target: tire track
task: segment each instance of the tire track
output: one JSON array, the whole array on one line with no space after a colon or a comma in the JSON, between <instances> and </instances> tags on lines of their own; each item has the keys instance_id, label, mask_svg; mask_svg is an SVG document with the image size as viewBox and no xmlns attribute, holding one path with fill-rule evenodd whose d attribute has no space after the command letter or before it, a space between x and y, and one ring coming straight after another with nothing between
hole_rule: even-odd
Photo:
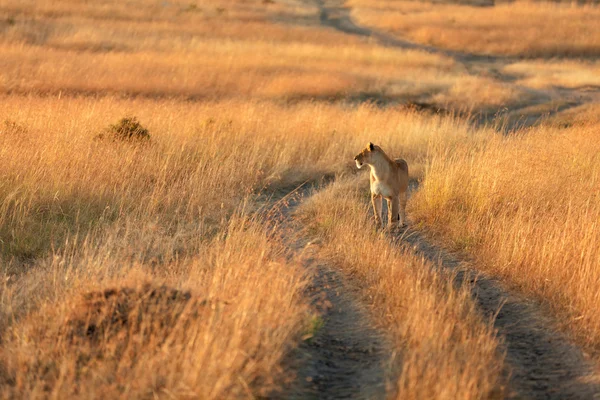
<instances>
[{"instance_id":1,"label":"tire track","mask_svg":"<svg viewBox=\"0 0 600 400\"><path fill-rule=\"evenodd\" d=\"M472 269L461 260L435 244L422 233L409 227L397 240L400 246L404 246L433 263L439 268L456 271L456 284L462 284L466 279L472 283L472 295L483 315L493 320L494 326L504 343L506 354L506 373L509 378L509 388L506 398L533 399L600 399L600 382L595 367L577 346L570 342L567 337L554 329L554 323L538 304L504 288L500 281L484 276ZM375 39L380 45L411 50L418 50L453 58L457 62L464 64L466 70L473 75L493 71L498 79L505 82L513 82L515 77L499 72L502 66L519 60L515 58L465 54L410 42L355 24L350 17L350 10L344 8L342 0L308 0L306 4L317 5L320 24L348 34ZM335 362L323 369L318 365L330 359L343 360L345 356L343 352L328 354L324 348L330 347L332 337L336 335L336 322L330 322L329 331L323 330L324 339L315 338L314 347L310 344L302 346L313 363L300 377L305 378L322 373L322 378L315 383L314 390L295 393L310 393L317 398L354 398L344 396L336 397L334 392L321 392L342 378L336 377L339 370ZM600 101L600 88L584 89L555 88L546 90L535 90L517 85L517 88L533 93L538 100L549 101L556 98L567 100L567 104L553 113L594 101ZM349 289L343 283L339 275L323 266L316 266L313 284L316 289L323 284L328 287L322 295L328 301ZM530 115L519 125L526 126L534 124L540 119ZM346 386L345 396L352 396L361 386ZM533 104L529 104L509 111L515 115ZM357 376L355 372L347 371L339 374ZM334 316L325 314L326 321L332 321ZM484 115L478 123L490 122ZM383 348L376 345L375 353L381 353ZM347 307L341 302L336 307ZM516 123L508 129L517 128Z\"/></svg>"},{"instance_id":2,"label":"tire track","mask_svg":"<svg viewBox=\"0 0 600 400\"><path fill-rule=\"evenodd\" d=\"M386 392L385 358L390 353L381 334L372 328L366 311L349 288L341 274L326 265L317 263L310 257L304 260L307 269L311 270L312 280L308 293L313 300L313 304L321 316L323 324L313 337L303 342L299 349L300 359L303 365L298 374L298 385L289 398L304 399L308 398L321 399L384 399Z\"/></svg>"},{"instance_id":3,"label":"tire track","mask_svg":"<svg viewBox=\"0 0 600 400\"><path fill-rule=\"evenodd\" d=\"M310 242L302 233L302 228L293 217L293 211L312 193L314 185L308 185L294 189L278 201L273 211L276 215L275 224L278 228L279 235L292 251L290 256L302 263L310 277L310 282L305 294L309 298L318 317L313 320L313 331L311 337L305 338L294 353L290 362L297 371L297 379L280 399L384 399L386 394L386 372L391 350L383 335L372 326L366 307L357 300L358 296L342 275L330 266L318 260L316 256L319 250L318 245Z\"/></svg>"},{"instance_id":4,"label":"tire track","mask_svg":"<svg viewBox=\"0 0 600 400\"><path fill-rule=\"evenodd\" d=\"M581 350L553 328L553 321L540 310L540 306L519 295L505 289L499 281L482 275L462 263L460 259L447 252L435 245L420 232L409 228L404 233L400 239L401 245L407 247L439 267L457 272L456 282L459 286L466 280L472 283L472 295L484 317L492 319L495 327L503 340L506 353L507 373L509 377L509 389L506 398L529 399L600 399L600 384L593 364L588 361Z\"/></svg>"}]
</instances>

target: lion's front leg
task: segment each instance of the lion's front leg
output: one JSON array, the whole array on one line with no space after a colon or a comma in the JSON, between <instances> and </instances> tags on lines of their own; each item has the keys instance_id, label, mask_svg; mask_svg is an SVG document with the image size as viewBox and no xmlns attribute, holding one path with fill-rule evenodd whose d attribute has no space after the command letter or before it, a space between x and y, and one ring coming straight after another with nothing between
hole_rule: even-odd
<instances>
[{"instance_id":1,"label":"lion's front leg","mask_svg":"<svg viewBox=\"0 0 600 400\"><path fill-rule=\"evenodd\" d=\"M378 195L372 194L372 202L377 226L381 227L383 226L382 219L382 196Z\"/></svg>"}]
</instances>

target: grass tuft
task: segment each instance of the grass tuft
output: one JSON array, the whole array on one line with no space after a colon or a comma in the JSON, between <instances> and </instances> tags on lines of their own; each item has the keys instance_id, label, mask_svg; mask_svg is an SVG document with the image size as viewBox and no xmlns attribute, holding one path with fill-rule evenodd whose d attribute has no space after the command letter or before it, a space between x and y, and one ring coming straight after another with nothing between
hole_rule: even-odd
<instances>
[{"instance_id":1,"label":"grass tuft","mask_svg":"<svg viewBox=\"0 0 600 400\"><path fill-rule=\"evenodd\" d=\"M25 126L18 123L10 119L6 119L0 127L0 134L9 135L22 135L27 134L28 130Z\"/></svg>"}]
</instances>

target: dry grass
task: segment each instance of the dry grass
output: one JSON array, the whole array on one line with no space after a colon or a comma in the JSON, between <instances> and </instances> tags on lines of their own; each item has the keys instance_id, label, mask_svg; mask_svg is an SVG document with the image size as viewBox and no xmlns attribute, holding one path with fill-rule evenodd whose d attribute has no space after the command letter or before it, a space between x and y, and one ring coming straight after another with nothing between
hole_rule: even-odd
<instances>
[{"instance_id":1,"label":"dry grass","mask_svg":"<svg viewBox=\"0 0 600 400\"><path fill-rule=\"evenodd\" d=\"M549 88L554 87L591 89L600 87L600 63L591 61L587 62L577 61L535 61L525 62L512 63L503 69L503 71L518 78L517 83L529 86L535 88Z\"/></svg>"},{"instance_id":2,"label":"dry grass","mask_svg":"<svg viewBox=\"0 0 600 400\"><path fill-rule=\"evenodd\" d=\"M355 151L371 140L409 160L413 172L419 177L431 158L443 158L468 142L475 150L485 146L487 130L474 131L467 123L453 118L355 103L368 99L386 102L421 101L456 110L485 110L524 102L524 91L494 79L473 77L449 58L419 52L387 49L312 25L318 21L317 9L250 1L195 2L0 0L0 172L0 388L2 397L106 398L175 397L225 398L268 395L293 376L283 370L285 358L297 344L310 312L303 297L305 275L259 213L266 197L324 174L348 172ZM364 294L386 293L376 298L374 312L406 355L397 391L409 397L484 397L496 391L501 362L488 326L478 319L465 290L456 290L420 262L394 249L383 239L368 232L354 240L335 225L325 248L345 270L356 261L366 260ZM151 137L143 144L96 139L122 117L137 117ZM356 191L345 203L348 224L365 229L364 205ZM360 251L359 240L388 254L367 262L367 251ZM402 279L405 301L388 285ZM353 246L347 257L333 251L334 244ZM407 313L404 305L414 303L418 313ZM391 272L383 269L387 262L399 266ZM439 344L430 335L444 331ZM329 200L333 190L314 202ZM464 357L467 346L477 349Z\"/></svg>"},{"instance_id":3,"label":"dry grass","mask_svg":"<svg viewBox=\"0 0 600 400\"><path fill-rule=\"evenodd\" d=\"M477 111L520 103L526 97L521 90L490 78L480 79L468 75L462 67L450 59L417 51L402 51L377 47L367 41L309 25L318 23L317 9L299 9L278 4L265 6L257 0L252 2L202 4L190 12L188 3L173 3L169 8L140 2L88 5L78 2L23 2L7 1L0 18L2 62L0 70L0 93L75 95L92 96L114 94L152 98L185 98L194 100L251 99L294 101L305 99L358 101L366 99L399 103L410 101L425 102L461 111ZM307 26L293 25L294 18L306 21ZM221 13L209 11L216 8L229 10Z\"/></svg>"},{"instance_id":4,"label":"dry grass","mask_svg":"<svg viewBox=\"0 0 600 400\"><path fill-rule=\"evenodd\" d=\"M441 104L446 109L470 112L499 110L505 107L512 106L512 107L526 104L532 100L533 96L511 84L503 83L488 77L470 76L459 80L454 83L445 90L432 97L435 104Z\"/></svg>"},{"instance_id":5,"label":"dry grass","mask_svg":"<svg viewBox=\"0 0 600 400\"><path fill-rule=\"evenodd\" d=\"M448 118L421 116L413 112L382 110L369 105L350 109L340 106L321 104L301 104L294 106L280 106L258 102L191 103L171 100L125 100L109 97L101 99L65 99L10 96L0 116L0 121L7 121L1 136L1 166L5 179L0 189L4 199L1 214L3 236L12 238L2 243L1 254L5 262L27 262L49 254L52 248L63 246L68 237L76 233L78 240L99 240L107 229L122 230L130 258L146 262L160 254L164 261L195 252L202 244L202 237L212 232L247 196L273 184L286 186L342 169L349 165L355 152L371 139L393 147L421 165L425 164L428 144L450 146L472 135L467 124ZM94 140L108 125L119 120L124 114L135 115L149 131L152 139L149 144L143 146ZM159 243L144 239L144 233L157 231L167 234L172 240Z\"/></svg>"},{"instance_id":6,"label":"dry grass","mask_svg":"<svg viewBox=\"0 0 600 400\"><path fill-rule=\"evenodd\" d=\"M321 256L344 271L359 288L376 321L389 335L395 348L399 350L394 361L398 369L389 376L391 383L390 397L402 399L466 399L501 398L503 391L501 374L503 361L495 334L488 321L482 321L466 287L454 288L452 276L432 269L432 265L392 244L388 236L375 232L366 187L366 176L359 179L341 180L315 196L299 210L305 223L322 241Z\"/></svg>"},{"instance_id":7,"label":"dry grass","mask_svg":"<svg viewBox=\"0 0 600 400\"><path fill-rule=\"evenodd\" d=\"M283 259L279 243L267 234L260 220L240 228L236 220L257 209L260 194L349 168L356 150L372 139L408 158L417 172L432 152L445 151L468 139L475 143L483 139L465 123L448 117L422 115L411 111L385 110L369 105L351 108L340 105L305 103L289 106L261 102L229 101L200 103L172 100L9 96L0 116L0 156L2 172L0 225L3 239L0 249L2 270L1 325L5 396L128 397L148 393L165 394L208 393L214 398L238 396L247 384L250 393L263 396L290 377L280 372L282 359L296 344L308 315L301 296L303 272ZM129 333L133 347L126 351L115 346L113 338L93 347L87 339L71 344L69 331L61 331L87 292L134 290L143 297L143 282L189 291L194 300L221 299L228 302L226 315L211 309L200 316L216 323L176 332L167 357L163 351L162 331L152 332L153 326L161 326L161 318L150 311ZM125 115L135 115L152 136L149 142L141 144L96 139L96 135ZM193 365L182 387L172 371L179 371ZM136 342L139 332L150 332L149 342ZM48 345L50 337L61 338L55 347ZM207 349L200 351L202 343L211 343ZM191 361L184 350L196 354ZM96 354L81 361L82 354ZM214 361L233 360L225 364Z\"/></svg>"},{"instance_id":8,"label":"dry grass","mask_svg":"<svg viewBox=\"0 0 600 400\"><path fill-rule=\"evenodd\" d=\"M589 104L585 104L581 106L571 108L556 115L549 119L546 123L554 127L559 126L565 127L576 126L580 126L588 124L596 124L600 123L600 103L591 103Z\"/></svg>"},{"instance_id":9,"label":"dry grass","mask_svg":"<svg viewBox=\"0 0 600 400\"><path fill-rule=\"evenodd\" d=\"M232 97L249 97L286 98L290 96L337 96L350 92L376 92L381 89L380 79L386 74L377 68L387 69L387 75L397 74L402 55L373 50L363 42L324 30L272 24L269 20L303 16L278 5L265 7L260 1L232 3L226 2L201 5L197 10L187 11L188 3L172 4L168 7L151 6L143 2L90 6L60 2L34 2L28 6L14 2L6 13L8 22L3 21L5 33L0 47L4 53L0 85L4 92L76 93L89 94L114 92L155 97L183 96L198 99ZM436 65L438 58L415 53L411 61L417 69L421 64ZM342 61L360 61L342 75L337 68ZM328 79L335 70L337 83L328 83ZM229 10L221 13L207 12L212 8ZM440 67L445 68L448 63L440 61Z\"/></svg>"},{"instance_id":10,"label":"dry grass","mask_svg":"<svg viewBox=\"0 0 600 400\"><path fill-rule=\"evenodd\" d=\"M499 4L492 7L481 7L466 5L433 3L399 2L352 0L346 3L353 8L353 16L361 23L399 34L418 42L465 52L483 54L497 54L530 57L547 57L562 56L587 57L600 55L600 27L596 22L600 17L600 8L595 5L577 5L573 3L515 2Z\"/></svg>"},{"instance_id":11,"label":"dry grass","mask_svg":"<svg viewBox=\"0 0 600 400\"><path fill-rule=\"evenodd\" d=\"M5 335L0 353L3 367L0 377L2 398L137 398L160 397L220 399L224 398L266 396L291 377L280 365L302 333L307 310L302 298L303 272L285 261L283 248L267 236L261 224L238 219L231 222L228 236L212 240L201 253L183 263L163 265L164 279L146 266L111 265L98 258L88 257L77 262L59 256L27 283L51 291L53 299L42 301L38 308L13 326ZM100 251L114 251L114 246L104 246ZM59 281L46 288L52 279Z\"/></svg>"},{"instance_id":12,"label":"dry grass","mask_svg":"<svg viewBox=\"0 0 600 400\"><path fill-rule=\"evenodd\" d=\"M454 246L475 255L478 265L490 272L505 279L525 292L534 295L559 316L560 325L598 357L600 353L600 324L596 316L597 305L600 300L600 254L598 250L600 210L598 205L600 183L598 123L575 121L573 127L563 130L549 126L529 131L525 134L507 138L495 137L483 148L475 150L468 145L455 149L453 153L434 157L426 173L426 179L412 206L414 218L449 240Z\"/></svg>"}]
</instances>

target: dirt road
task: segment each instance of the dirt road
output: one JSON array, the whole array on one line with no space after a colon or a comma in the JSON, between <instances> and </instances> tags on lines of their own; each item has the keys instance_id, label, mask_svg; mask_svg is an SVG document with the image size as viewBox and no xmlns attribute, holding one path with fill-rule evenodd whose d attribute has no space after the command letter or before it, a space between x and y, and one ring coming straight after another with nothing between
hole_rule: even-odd
<instances>
[{"instance_id":1,"label":"dirt road","mask_svg":"<svg viewBox=\"0 0 600 400\"><path fill-rule=\"evenodd\" d=\"M395 349L391 349L383 334L374 329L367 311L353 288L342 275L330 266L316 261L319 248L302 235L302 226L293 217L293 210L310 196L311 188L295 192L294 198L281 210L287 223L282 224L282 235L313 278L308 291L314 306L321 316L322 326L317 329L315 336L303 342L296 355L298 370L297 383L283 398L306 399L378 399L386 397L386 380L389 376L390 356ZM492 319L506 350L506 375L510 378L506 398L529 399L600 399L600 385L592 364L588 362L580 349L553 328L553 321L533 302L504 288L499 281L483 276L409 225L405 231L389 239L426 258L438 268L458 271L456 278L457 286L466 279L472 282L472 294L484 318Z\"/></svg>"},{"instance_id":2,"label":"dirt road","mask_svg":"<svg viewBox=\"0 0 600 400\"><path fill-rule=\"evenodd\" d=\"M473 284L472 294L483 315L492 318L506 350L506 373L509 378L508 398L524 399L600 399L600 384L593 365L587 360L580 349L555 330L553 321L536 303L505 289L501 282L481 275L475 270L434 243L422 233L409 227L397 240L399 246L404 246L434 263L439 268L458 270L457 284L468 278ZM312 272L313 280L311 288L317 309L322 313L324 326L313 339L304 343L300 350L305 357L304 367L299 372L299 384L295 389L293 398L384 398L385 368L389 351L381 334L370 328L369 317L342 276L328 266L316 263L302 239L295 238L296 251L308 253L303 263ZM417 49L450 57L465 65L470 74L478 74L482 71L499 70L498 66L515 61L507 57L493 57L465 54L413 43L358 25L351 19L349 10L342 7L343 0L310 0L304 3L319 9L319 20L322 25L350 35L370 37L382 45L406 49ZM559 97L567 100L568 108L600 99L600 91L585 91L578 89L554 88L547 90L535 90L534 94L540 102ZM523 124L533 124L539 116L529 115ZM498 73L498 79L509 81L513 78ZM511 111L518 114L519 108Z\"/></svg>"}]
</instances>

